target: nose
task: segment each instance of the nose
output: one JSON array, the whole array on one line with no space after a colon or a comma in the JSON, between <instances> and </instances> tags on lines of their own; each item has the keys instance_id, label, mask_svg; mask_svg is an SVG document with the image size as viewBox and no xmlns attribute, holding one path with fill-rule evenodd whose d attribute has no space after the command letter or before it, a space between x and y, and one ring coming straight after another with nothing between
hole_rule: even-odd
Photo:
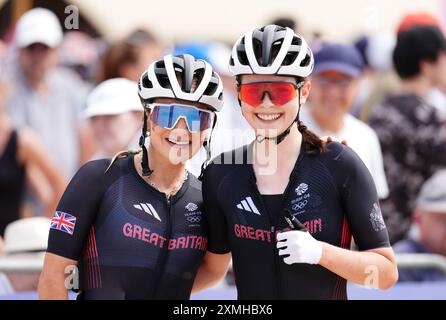
<instances>
[{"instance_id":1,"label":"nose","mask_svg":"<svg viewBox=\"0 0 446 320\"><path fill-rule=\"evenodd\" d=\"M324 91L327 97L329 97L335 99L341 96L342 96L343 92L342 88L340 88L337 84L333 84L331 83L324 88Z\"/></svg>"},{"instance_id":2,"label":"nose","mask_svg":"<svg viewBox=\"0 0 446 320\"><path fill-rule=\"evenodd\" d=\"M260 106L264 108L269 108L274 106L273 102L271 100L270 96L268 92L265 92L263 96L262 102Z\"/></svg>"},{"instance_id":3,"label":"nose","mask_svg":"<svg viewBox=\"0 0 446 320\"><path fill-rule=\"evenodd\" d=\"M188 127L186 122L184 118L180 118L177 122L173 129L177 129L184 130L188 131Z\"/></svg>"}]
</instances>

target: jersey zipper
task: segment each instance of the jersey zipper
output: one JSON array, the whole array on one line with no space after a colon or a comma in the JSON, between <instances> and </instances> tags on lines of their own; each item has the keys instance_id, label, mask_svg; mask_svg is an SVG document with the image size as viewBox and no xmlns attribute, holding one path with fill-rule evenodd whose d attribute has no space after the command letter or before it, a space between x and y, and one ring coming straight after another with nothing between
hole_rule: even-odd
<instances>
[{"instance_id":1,"label":"jersey zipper","mask_svg":"<svg viewBox=\"0 0 446 320\"><path fill-rule=\"evenodd\" d=\"M260 192L258 189L257 185L254 179L253 183L254 189L256 193L257 198L259 201L261 205L263 212L266 212L266 214L268 222L268 226L270 230L271 234L272 242L273 242L272 251L274 259L274 278L277 279L278 271L279 267L278 260L278 255L276 247L276 240L275 235L276 227L273 225L270 214L267 209ZM274 281L275 285L274 289L273 296L276 300L279 296L279 292L278 281Z\"/></svg>"},{"instance_id":2,"label":"jersey zipper","mask_svg":"<svg viewBox=\"0 0 446 320\"><path fill-rule=\"evenodd\" d=\"M273 247L272 247L274 259L274 264L275 282L274 295L276 299L281 299L281 285L279 267L280 269L280 256L278 255L278 251L276 247L277 243L275 233L278 229L279 222L282 215L283 210L286 208L285 203L288 198L288 193L291 186L295 184L296 178L294 172L295 168L294 168L286 188L283 194L283 197L281 205L281 212L278 213L279 215L276 220L276 223L273 225L270 214L267 209L256 183L255 182L255 174L253 183L256 194L261 204L263 210L267 213L267 217L273 243Z\"/></svg>"}]
</instances>

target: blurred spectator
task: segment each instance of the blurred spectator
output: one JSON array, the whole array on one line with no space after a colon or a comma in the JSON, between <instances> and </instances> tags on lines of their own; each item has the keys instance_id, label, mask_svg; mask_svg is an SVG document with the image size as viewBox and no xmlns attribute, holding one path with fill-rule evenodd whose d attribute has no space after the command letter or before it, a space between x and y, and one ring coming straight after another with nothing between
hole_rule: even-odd
<instances>
[{"instance_id":1,"label":"blurred spectator","mask_svg":"<svg viewBox=\"0 0 446 320\"><path fill-rule=\"evenodd\" d=\"M98 81L99 83L112 78L125 78L137 82L142 74L152 62L158 59L162 53L162 46L154 36L147 31L141 30L136 30L123 40L111 45L102 58L103 63L99 70Z\"/></svg>"},{"instance_id":2,"label":"blurred spectator","mask_svg":"<svg viewBox=\"0 0 446 320\"><path fill-rule=\"evenodd\" d=\"M230 57L230 48L224 44L216 42L190 42L176 45L173 52L174 55L183 54L190 54L199 59L203 59L212 65L215 70L221 77L224 88L224 106L218 114L216 126L212 134L211 148L213 157L221 153L232 150L249 143L255 138L254 132L242 115L237 96L235 79L229 71L228 64ZM194 175L200 175L201 166L207 157L203 148L188 162L187 167Z\"/></svg>"},{"instance_id":3,"label":"blurred spectator","mask_svg":"<svg viewBox=\"0 0 446 320\"><path fill-rule=\"evenodd\" d=\"M415 12L413 13L406 14L400 22L397 28L397 34L407 31L414 27L419 26L434 26L441 29L441 24L438 18L427 12Z\"/></svg>"},{"instance_id":4,"label":"blurred spectator","mask_svg":"<svg viewBox=\"0 0 446 320\"><path fill-rule=\"evenodd\" d=\"M98 41L96 41L87 34L79 31L72 31L67 33L66 33L60 49L60 61L61 65L73 70L85 81L91 82L95 81L94 76L94 72L97 72L96 68L99 58L100 45Z\"/></svg>"},{"instance_id":5,"label":"blurred spectator","mask_svg":"<svg viewBox=\"0 0 446 320\"><path fill-rule=\"evenodd\" d=\"M446 135L444 123L438 116L435 108L426 102L425 98L429 91L446 76L446 40L439 29L431 26L419 26L399 34L393 56L394 66L402 82L399 94L389 96L371 112L369 123L377 133L382 147L386 175L390 191L389 197L380 203L392 244L406 236L411 224L411 215L415 206L415 200L422 185L438 168L446 166Z\"/></svg>"},{"instance_id":6,"label":"blurred spectator","mask_svg":"<svg viewBox=\"0 0 446 320\"><path fill-rule=\"evenodd\" d=\"M446 170L440 170L424 183L417 201L417 205L414 214L414 235L408 239L398 242L394 247L396 253L412 253L437 254L446 257ZM446 275L439 270L431 268L423 269L399 269L399 281L446 281Z\"/></svg>"},{"instance_id":7,"label":"blurred spectator","mask_svg":"<svg viewBox=\"0 0 446 320\"><path fill-rule=\"evenodd\" d=\"M106 81L98 85L90 94L87 100L87 107L85 111L85 117L90 120L93 131L99 149L94 157L95 159L112 157L117 153L124 150L137 149L138 145L143 116L143 109L137 93L137 83L131 81L123 78L114 78Z\"/></svg>"},{"instance_id":8,"label":"blurred spectator","mask_svg":"<svg viewBox=\"0 0 446 320\"><path fill-rule=\"evenodd\" d=\"M419 26L433 26L438 28L442 30L440 22L438 18L426 12L422 12L418 13L412 13L405 16L400 23L398 27L398 34L402 32L407 31L414 27ZM430 104L436 108L438 112L440 117L446 120L446 77L444 77L443 81L441 81L427 93L426 99Z\"/></svg>"},{"instance_id":9,"label":"blurred spectator","mask_svg":"<svg viewBox=\"0 0 446 320\"><path fill-rule=\"evenodd\" d=\"M322 33L318 31L313 31L309 37L307 37L308 41L308 43L313 52L315 53L317 52L326 44Z\"/></svg>"},{"instance_id":10,"label":"blurred spectator","mask_svg":"<svg viewBox=\"0 0 446 320\"><path fill-rule=\"evenodd\" d=\"M278 17L273 20L268 24L273 24L278 25L283 27L287 27L297 32L298 25L295 19L291 17L287 16L281 16L283 17Z\"/></svg>"},{"instance_id":11,"label":"blurred spectator","mask_svg":"<svg viewBox=\"0 0 446 320\"><path fill-rule=\"evenodd\" d=\"M439 118L443 119L443 121L446 121L446 83L442 84L439 84L428 93L426 99L430 104L436 108Z\"/></svg>"},{"instance_id":12,"label":"blurred spectator","mask_svg":"<svg viewBox=\"0 0 446 320\"><path fill-rule=\"evenodd\" d=\"M32 165L41 175L43 180L47 181L50 187L51 194L48 200L42 199L45 205L44 213L48 215L52 214L55 207L66 186L66 180L64 176L56 167L51 159L46 155L35 134L31 129L23 129L17 130L13 129L12 125L5 111L4 105L7 88L0 78L0 236L2 236L6 225L15 220L19 219L21 210L25 184L25 170Z\"/></svg>"},{"instance_id":13,"label":"blurred spectator","mask_svg":"<svg viewBox=\"0 0 446 320\"><path fill-rule=\"evenodd\" d=\"M379 198L385 198L388 194L388 188L384 172L381 149L377 135L369 126L352 116L349 112L353 99L357 93L359 79L363 69L363 60L356 48L352 46L336 44L325 45L315 56L315 66L312 78L312 88L309 107L302 108L299 119L312 131L321 136L333 136L340 140L347 140L350 147L355 150L368 168L375 182Z\"/></svg>"},{"instance_id":14,"label":"blurred spectator","mask_svg":"<svg viewBox=\"0 0 446 320\"><path fill-rule=\"evenodd\" d=\"M81 112L84 106L87 88L75 74L67 70L57 68L57 59L58 47L61 43L63 36L61 27L55 15L47 9L37 8L26 12L18 21L15 34L15 46L17 50L18 62L16 73L11 82L11 91L6 104L8 112L14 125L19 128L28 127L34 129L45 147L46 152L51 155L58 167L69 177L73 175L81 163L85 162L94 153L94 147L87 128L81 125Z\"/></svg>"},{"instance_id":15,"label":"blurred spectator","mask_svg":"<svg viewBox=\"0 0 446 320\"><path fill-rule=\"evenodd\" d=\"M2 40L0 38L0 61L3 61L5 54L6 50L6 46Z\"/></svg>"},{"instance_id":16,"label":"blurred spectator","mask_svg":"<svg viewBox=\"0 0 446 320\"><path fill-rule=\"evenodd\" d=\"M392 34L381 33L370 37L363 37L354 44L360 51L365 63L365 68L362 76L359 81L359 87L350 111L349 112L364 122L368 122L369 115L373 108L383 100L388 95L395 92L399 82L397 77L393 71L392 55L396 41L396 37Z\"/></svg>"},{"instance_id":17,"label":"blurred spectator","mask_svg":"<svg viewBox=\"0 0 446 320\"><path fill-rule=\"evenodd\" d=\"M16 264L20 264L26 267L30 264L43 266L44 255L47 247L47 242L49 233L50 219L41 217L22 219L14 222L8 225L5 232L4 245L5 254L0 257L0 261L14 260ZM0 273L0 297L3 295L9 295L19 292L35 292L37 288L40 272L22 272L19 270L15 272Z\"/></svg>"}]
</instances>

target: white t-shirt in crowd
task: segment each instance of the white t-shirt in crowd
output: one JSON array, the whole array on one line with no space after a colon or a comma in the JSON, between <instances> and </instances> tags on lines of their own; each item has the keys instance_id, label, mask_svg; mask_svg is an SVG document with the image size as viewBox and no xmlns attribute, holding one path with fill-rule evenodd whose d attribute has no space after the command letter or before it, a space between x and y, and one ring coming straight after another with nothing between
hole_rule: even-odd
<instances>
[{"instance_id":1,"label":"white t-shirt in crowd","mask_svg":"<svg viewBox=\"0 0 446 320\"><path fill-rule=\"evenodd\" d=\"M369 170L374 180L377 190L379 198L383 199L387 197L389 192L384 170L381 147L377 136L373 129L363 122L357 119L353 116L347 113L344 117L344 125L340 132L332 132L322 130L315 121L309 110L310 106L303 106L300 112L300 119L308 128L310 130L320 136L331 136L336 138L339 140L346 140L349 147L355 151Z\"/></svg>"}]
</instances>

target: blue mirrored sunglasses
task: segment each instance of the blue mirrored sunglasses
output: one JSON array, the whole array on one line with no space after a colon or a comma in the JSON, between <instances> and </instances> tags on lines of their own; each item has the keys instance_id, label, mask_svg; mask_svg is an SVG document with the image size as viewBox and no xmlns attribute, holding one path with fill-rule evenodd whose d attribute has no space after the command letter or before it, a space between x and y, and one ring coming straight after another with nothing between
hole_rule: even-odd
<instances>
[{"instance_id":1,"label":"blue mirrored sunglasses","mask_svg":"<svg viewBox=\"0 0 446 320\"><path fill-rule=\"evenodd\" d=\"M213 114L211 111L203 110L191 105L173 104L151 104L150 120L160 126L167 129L171 129L175 127L180 119L184 119L190 132L193 133L203 131L212 127L213 118Z\"/></svg>"}]
</instances>

